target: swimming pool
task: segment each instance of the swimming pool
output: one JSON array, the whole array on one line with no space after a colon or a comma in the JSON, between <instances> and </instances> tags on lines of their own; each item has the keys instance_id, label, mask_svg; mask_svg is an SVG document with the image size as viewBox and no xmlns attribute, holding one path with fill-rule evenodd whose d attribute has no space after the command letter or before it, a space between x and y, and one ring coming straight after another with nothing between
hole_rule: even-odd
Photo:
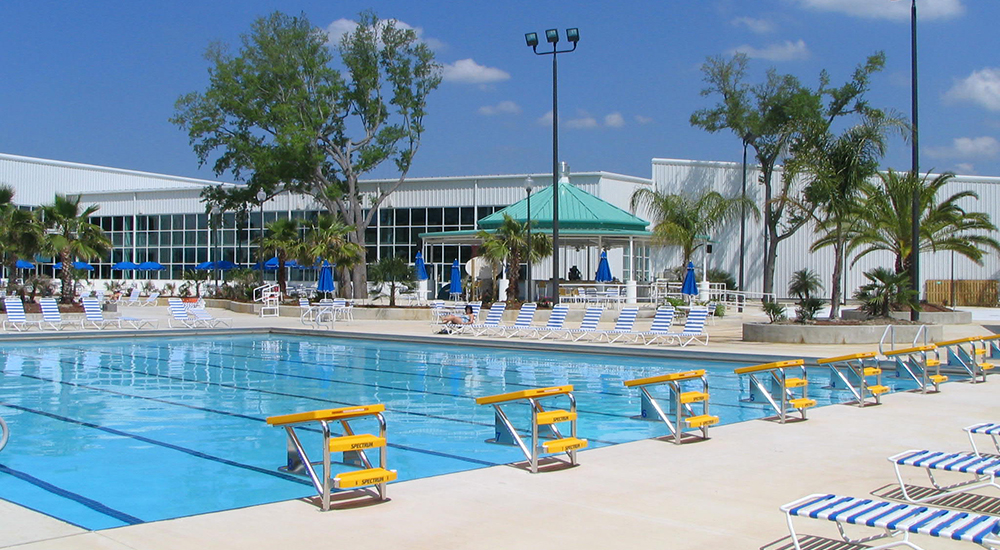
<instances>
[{"instance_id":1,"label":"swimming pool","mask_svg":"<svg viewBox=\"0 0 1000 550\"><path fill-rule=\"evenodd\" d=\"M385 403L389 446L388 463L402 481L523 460L518 448L483 443L493 435L493 407L475 405L475 397L538 387L574 384L579 414L579 436L590 440L591 448L665 435L668 431L661 423L638 421L639 392L622 387L623 380L696 368L709 369L712 411L724 424L768 416L762 405L742 402L740 382L731 369L745 364L643 358L312 337L255 335L207 338L74 340L0 345L0 413L11 427L11 441L0 455L0 497L87 529L102 529L304 497L314 494L307 479L276 470L285 463L285 433L264 423L267 416L369 403ZM846 392L826 390L813 383L809 394L822 405L847 400ZM304 438L307 450L319 449L319 434L314 432Z\"/></svg>"}]
</instances>

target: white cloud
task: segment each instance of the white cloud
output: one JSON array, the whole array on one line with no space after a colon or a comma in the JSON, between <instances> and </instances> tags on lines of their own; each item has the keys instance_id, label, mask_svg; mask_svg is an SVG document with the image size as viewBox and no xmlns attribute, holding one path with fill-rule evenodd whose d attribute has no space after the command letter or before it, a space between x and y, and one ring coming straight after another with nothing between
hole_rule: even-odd
<instances>
[{"instance_id":1,"label":"white cloud","mask_svg":"<svg viewBox=\"0 0 1000 550\"><path fill-rule=\"evenodd\" d=\"M573 129L590 129L600 127L598 122L594 117L584 114L583 115L573 119L568 120L563 123L566 128Z\"/></svg>"},{"instance_id":2,"label":"white cloud","mask_svg":"<svg viewBox=\"0 0 1000 550\"><path fill-rule=\"evenodd\" d=\"M553 119L553 115L552 111L548 111L542 116L538 118L536 122L540 125L545 126L551 126Z\"/></svg>"},{"instance_id":3,"label":"white cloud","mask_svg":"<svg viewBox=\"0 0 1000 550\"><path fill-rule=\"evenodd\" d=\"M792 0L796 3L804 7L820 11L828 11L837 12L852 16L872 19L909 20L911 3L903 0ZM922 0L917 4L918 14L920 20L956 18L964 13L964 7L961 0Z\"/></svg>"},{"instance_id":4,"label":"white cloud","mask_svg":"<svg viewBox=\"0 0 1000 550\"><path fill-rule=\"evenodd\" d=\"M937 158L958 158L962 159L979 158L992 158L1000 154L1000 141L990 136L984 136L975 138L963 137L954 139L951 146L932 148L927 148L927 154L932 157Z\"/></svg>"},{"instance_id":5,"label":"white cloud","mask_svg":"<svg viewBox=\"0 0 1000 550\"><path fill-rule=\"evenodd\" d=\"M354 31L358 27L358 22L345 18L341 18L330 23L326 29L329 43L335 45L339 44L344 35ZM445 44L440 40L423 36L424 30L420 27L414 27L404 22L398 20L394 20L396 27L402 29L408 29L413 30L419 40L433 50L440 50L445 48Z\"/></svg>"},{"instance_id":6,"label":"white cloud","mask_svg":"<svg viewBox=\"0 0 1000 550\"><path fill-rule=\"evenodd\" d=\"M810 54L808 49L804 41L801 39L795 42L788 41L778 44L772 44L764 48L757 48L747 45L742 45L730 51L730 53L743 53L752 58L756 58L774 61L785 61L807 59Z\"/></svg>"},{"instance_id":7,"label":"white cloud","mask_svg":"<svg viewBox=\"0 0 1000 550\"><path fill-rule=\"evenodd\" d=\"M749 17L739 17L730 21L731 25L738 27L745 27L755 34L765 34L774 32L775 28L774 24L769 20Z\"/></svg>"},{"instance_id":8,"label":"white cloud","mask_svg":"<svg viewBox=\"0 0 1000 550\"><path fill-rule=\"evenodd\" d=\"M625 121L622 115L618 112L614 112L605 116L604 121L605 126L617 128L625 126Z\"/></svg>"},{"instance_id":9,"label":"white cloud","mask_svg":"<svg viewBox=\"0 0 1000 550\"><path fill-rule=\"evenodd\" d=\"M634 119L638 124L643 125L648 124L653 122L652 118L641 115L635 115Z\"/></svg>"},{"instance_id":10,"label":"white cloud","mask_svg":"<svg viewBox=\"0 0 1000 550\"><path fill-rule=\"evenodd\" d=\"M486 106L480 107L478 111L480 115L491 116L505 114L520 114L522 110L519 105L518 105L512 101L506 100L507 101L502 101L496 105L492 106Z\"/></svg>"},{"instance_id":11,"label":"white cloud","mask_svg":"<svg viewBox=\"0 0 1000 550\"><path fill-rule=\"evenodd\" d=\"M966 78L958 82L949 90L945 94L945 99L958 102L968 101L984 107L992 111L1000 111L1000 68L986 68L975 72Z\"/></svg>"},{"instance_id":12,"label":"white cloud","mask_svg":"<svg viewBox=\"0 0 1000 550\"><path fill-rule=\"evenodd\" d=\"M451 64L447 64L443 65L442 77L444 81L468 84L484 84L504 81L510 79L510 74L500 69L488 67L476 63L472 58L457 61Z\"/></svg>"},{"instance_id":13,"label":"white cloud","mask_svg":"<svg viewBox=\"0 0 1000 550\"><path fill-rule=\"evenodd\" d=\"M955 172L962 175L977 175L973 164L969 163L959 163L955 165Z\"/></svg>"}]
</instances>

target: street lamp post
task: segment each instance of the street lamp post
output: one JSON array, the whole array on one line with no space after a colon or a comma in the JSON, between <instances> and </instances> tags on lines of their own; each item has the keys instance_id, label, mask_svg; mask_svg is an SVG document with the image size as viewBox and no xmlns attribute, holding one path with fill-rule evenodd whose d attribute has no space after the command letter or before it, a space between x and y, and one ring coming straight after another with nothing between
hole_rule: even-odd
<instances>
[{"instance_id":1,"label":"street lamp post","mask_svg":"<svg viewBox=\"0 0 1000 550\"><path fill-rule=\"evenodd\" d=\"M568 28L566 32L567 40L572 43L572 48L565 50L558 50L559 34L557 29L549 29L545 31L546 41L552 45L552 51L544 52L537 51L539 42L537 33L531 32L525 34L526 43L536 55L552 55L553 95L552 124L553 130L553 164L552 168L553 206L552 237L553 246L552 299L553 304L559 303L559 231L558 182L559 178L558 169L558 102L557 55L561 53L568 53L576 50L579 39L579 32L577 28Z\"/></svg>"},{"instance_id":2,"label":"street lamp post","mask_svg":"<svg viewBox=\"0 0 1000 550\"><path fill-rule=\"evenodd\" d=\"M219 262L219 229L221 208L217 205L213 205L209 222L209 225L212 231L211 238L214 251L210 251L210 259L213 263L213 270L215 277L215 295L218 296L219 290L219 279L220 275Z\"/></svg>"},{"instance_id":3,"label":"street lamp post","mask_svg":"<svg viewBox=\"0 0 1000 550\"><path fill-rule=\"evenodd\" d=\"M526 278L525 290L526 302L532 302L532 284L531 261L532 248L531 239L531 216L530 199L533 188L533 180L529 175L525 180L525 189L527 196L526 208L527 212L526 217L527 244L526 267Z\"/></svg>"},{"instance_id":4,"label":"street lamp post","mask_svg":"<svg viewBox=\"0 0 1000 550\"><path fill-rule=\"evenodd\" d=\"M916 0L911 0L910 20L911 26L911 102L912 134L911 145L912 177L919 179L918 101L917 42L917 13ZM914 189L911 201L911 240L910 265L911 287L916 293L918 300L920 295L919 258L920 189L918 184ZM910 319L915 321L919 319L919 311L914 306L910 313Z\"/></svg>"}]
</instances>

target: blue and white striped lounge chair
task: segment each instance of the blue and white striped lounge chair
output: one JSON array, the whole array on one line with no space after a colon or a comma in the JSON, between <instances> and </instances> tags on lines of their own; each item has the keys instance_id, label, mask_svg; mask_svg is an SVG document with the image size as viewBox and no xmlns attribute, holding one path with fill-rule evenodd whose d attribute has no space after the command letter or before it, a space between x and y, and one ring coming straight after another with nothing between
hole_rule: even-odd
<instances>
[{"instance_id":1,"label":"blue and white striped lounge chair","mask_svg":"<svg viewBox=\"0 0 1000 550\"><path fill-rule=\"evenodd\" d=\"M41 328L41 321L31 321L27 320L23 305L23 303L20 298L16 296L4 298L5 309L8 317L2 322L3 329L7 330L8 326L18 331L28 330L32 325Z\"/></svg>"},{"instance_id":2,"label":"blue and white striped lounge chair","mask_svg":"<svg viewBox=\"0 0 1000 550\"><path fill-rule=\"evenodd\" d=\"M150 306L155 306L158 302L158 298L160 294L159 292L153 292L145 299L147 300L142 301L137 304L141 307Z\"/></svg>"},{"instance_id":3,"label":"blue and white striped lounge chair","mask_svg":"<svg viewBox=\"0 0 1000 550\"><path fill-rule=\"evenodd\" d=\"M546 325L542 326L533 327L530 334L525 334L533 338L544 339L553 336L564 334L564 326L569 308L568 304L556 304L553 307Z\"/></svg>"},{"instance_id":4,"label":"blue and white striped lounge chair","mask_svg":"<svg viewBox=\"0 0 1000 550\"><path fill-rule=\"evenodd\" d=\"M104 318L102 306L99 300L93 297L86 297L81 299L84 309L84 317L81 321L81 328L86 328L88 323L96 329L103 329L117 322Z\"/></svg>"},{"instance_id":5,"label":"blue and white striped lounge chair","mask_svg":"<svg viewBox=\"0 0 1000 550\"><path fill-rule=\"evenodd\" d=\"M130 294L127 299L124 299L124 305L129 306L134 306L141 305L140 294L140 290L137 286L131 289ZM119 300L120 303L123 300Z\"/></svg>"},{"instance_id":6,"label":"blue and white striped lounge chair","mask_svg":"<svg viewBox=\"0 0 1000 550\"><path fill-rule=\"evenodd\" d=\"M974 453L981 454L977 447L974 435L988 435L992 440L996 453L1000 455L1000 429L1000 423L979 423L964 428L968 435Z\"/></svg>"},{"instance_id":7,"label":"blue and white striped lounge chair","mask_svg":"<svg viewBox=\"0 0 1000 550\"><path fill-rule=\"evenodd\" d=\"M221 325L232 327L232 319L227 317L214 317L205 307L191 307L187 309L199 321L208 327L217 327Z\"/></svg>"},{"instance_id":8,"label":"blue and white striped lounge chair","mask_svg":"<svg viewBox=\"0 0 1000 550\"><path fill-rule=\"evenodd\" d=\"M598 335L600 331L597 328L604 311L603 306L588 306L578 328L566 330L567 338L572 338L575 342L587 337L593 337Z\"/></svg>"},{"instance_id":9,"label":"blue and white striped lounge chair","mask_svg":"<svg viewBox=\"0 0 1000 550\"><path fill-rule=\"evenodd\" d=\"M595 341L605 340L609 343L614 343L624 338L628 338L635 342L634 326L638 313L638 307L630 306L622 309L619 314L614 327L609 330L599 331L592 340Z\"/></svg>"},{"instance_id":10,"label":"blue and white striped lounge chair","mask_svg":"<svg viewBox=\"0 0 1000 550\"><path fill-rule=\"evenodd\" d=\"M187 328L207 327L206 323L191 315L185 303L179 298L168 298L168 309L170 316L168 319L168 326L174 328L174 323Z\"/></svg>"},{"instance_id":11,"label":"blue and white striped lounge chair","mask_svg":"<svg viewBox=\"0 0 1000 550\"><path fill-rule=\"evenodd\" d=\"M40 328L49 327L54 330L61 330L70 324L70 321L62 319L58 304L54 298L40 298L39 303L41 308L42 320L40 323Z\"/></svg>"},{"instance_id":12,"label":"blue and white striped lounge chair","mask_svg":"<svg viewBox=\"0 0 1000 550\"><path fill-rule=\"evenodd\" d=\"M506 305L506 302L498 301L492 304L488 312L485 320L481 323L476 323L469 325L454 325L458 333L463 333L470 332L477 336L483 335L497 331L502 321Z\"/></svg>"},{"instance_id":13,"label":"blue and white striped lounge chair","mask_svg":"<svg viewBox=\"0 0 1000 550\"><path fill-rule=\"evenodd\" d=\"M500 335L509 338L522 334L525 334L532 329L532 325L537 308L537 304L532 302L522 304L514 323L511 325L502 325L497 328L496 332Z\"/></svg>"},{"instance_id":14,"label":"blue and white striped lounge chair","mask_svg":"<svg viewBox=\"0 0 1000 550\"><path fill-rule=\"evenodd\" d=\"M669 305L659 306L656 312L649 330L635 333L637 341L641 340L644 345L648 345L662 341L667 341L671 338L669 329L672 324L675 313L674 307Z\"/></svg>"},{"instance_id":15,"label":"blue and white striped lounge chair","mask_svg":"<svg viewBox=\"0 0 1000 550\"><path fill-rule=\"evenodd\" d=\"M705 326L708 310L702 307L692 307L688 313L684 327L681 332L673 332L669 333L671 339L683 347L691 343L703 339L704 346L708 344L709 335L705 330Z\"/></svg>"},{"instance_id":16,"label":"blue and white striped lounge chair","mask_svg":"<svg viewBox=\"0 0 1000 550\"><path fill-rule=\"evenodd\" d=\"M947 453L924 450L910 450L890 457L888 460L893 463L903 498L912 503L928 502L952 495L986 487L1000 488L996 481L997 475L1000 470L1000 457L985 456L970 452ZM899 466L911 466L925 469L930 480L936 491L926 496L916 498L908 492ZM971 479L945 486L940 486L933 476L932 470L952 472L971 475Z\"/></svg>"},{"instance_id":17,"label":"blue and white striped lounge chair","mask_svg":"<svg viewBox=\"0 0 1000 550\"><path fill-rule=\"evenodd\" d=\"M911 533L974 543L988 548L1000 546L1000 518L961 511L947 510L926 506L826 494L814 494L784 505L780 508L785 514L792 541L796 550L801 550L801 545L794 528L793 517L803 517L835 521L845 541L852 543L902 536L902 538L869 548L880 549L904 545L918 550L922 548L910 540ZM843 524L848 524L883 529L882 533L856 540L848 539L843 529Z\"/></svg>"}]
</instances>

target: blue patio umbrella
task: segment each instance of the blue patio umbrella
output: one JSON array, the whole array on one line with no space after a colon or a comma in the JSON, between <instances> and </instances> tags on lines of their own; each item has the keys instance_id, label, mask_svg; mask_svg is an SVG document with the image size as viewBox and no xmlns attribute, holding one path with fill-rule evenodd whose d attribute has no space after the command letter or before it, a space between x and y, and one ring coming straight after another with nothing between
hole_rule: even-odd
<instances>
[{"instance_id":1,"label":"blue patio umbrella","mask_svg":"<svg viewBox=\"0 0 1000 550\"><path fill-rule=\"evenodd\" d=\"M80 270L91 271L94 269L89 263L81 261L75 261L71 264L73 268ZM61 269L63 263L59 262L54 264L54 269Z\"/></svg>"},{"instance_id":2,"label":"blue patio umbrella","mask_svg":"<svg viewBox=\"0 0 1000 550\"><path fill-rule=\"evenodd\" d=\"M320 269L317 284L317 291L319 292L330 293L335 292L336 288L333 273L332 265L328 262L324 260L321 268Z\"/></svg>"},{"instance_id":3,"label":"blue patio umbrella","mask_svg":"<svg viewBox=\"0 0 1000 550\"><path fill-rule=\"evenodd\" d=\"M123 261L115 264L110 268L113 270L134 270L138 268L138 264L130 261Z\"/></svg>"},{"instance_id":4,"label":"blue patio umbrella","mask_svg":"<svg viewBox=\"0 0 1000 550\"><path fill-rule=\"evenodd\" d=\"M698 294L699 292L698 286L695 277L695 268L693 262L689 262L687 268L686 274L682 286L681 293L685 295L693 296Z\"/></svg>"},{"instance_id":5,"label":"blue patio umbrella","mask_svg":"<svg viewBox=\"0 0 1000 550\"><path fill-rule=\"evenodd\" d=\"M215 268L214 263L215 262L206 262L208 261L197 264L194 268L196 270L211 270Z\"/></svg>"},{"instance_id":6,"label":"blue patio umbrella","mask_svg":"<svg viewBox=\"0 0 1000 550\"><path fill-rule=\"evenodd\" d=\"M428 275L423 257L421 252L417 252L415 259L415 268L416 276L417 280L426 280L429 278Z\"/></svg>"},{"instance_id":7,"label":"blue patio umbrella","mask_svg":"<svg viewBox=\"0 0 1000 550\"><path fill-rule=\"evenodd\" d=\"M602 251L595 277L595 282L611 282L613 279L607 257L606 251Z\"/></svg>"},{"instance_id":8,"label":"blue patio umbrella","mask_svg":"<svg viewBox=\"0 0 1000 550\"><path fill-rule=\"evenodd\" d=\"M149 271L155 271L164 270L165 266L157 262L153 261L147 261L139 264L137 267L138 270Z\"/></svg>"},{"instance_id":9,"label":"blue patio umbrella","mask_svg":"<svg viewBox=\"0 0 1000 550\"><path fill-rule=\"evenodd\" d=\"M15 267L19 269L31 269L35 267L32 263L22 259L18 259L16 262Z\"/></svg>"},{"instance_id":10,"label":"blue patio umbrella","mask_svg":"<svg viewBox=\"0 0 1000 550\"><path fill-rule=\"evenodd\" d=\"M461 272L461 268L457 259L452 262L451 274L450 293L453 295L462 293Z\"/></svg>"},{"instance_id":11,"label":"blue patio umbrella","mask_svg":"<svg viewBox=\"0 0 1000 550\"><path fill-rule=\"evenodd\" d=\"M226 271L239 267L233 262L225 260L220 260L222 261L215 262L215 268Z\"/></svg>"},{"instance_id":12,"label":"blue patio umbrella","mask_svg":"<svg viewBox=\"0 0 1000 550\"><path fill-rule=\"evenodd\" d=\"M277 270L279 263L279 259L275 256L262 263L259 263L254 266L255 269L263 269L269 271ZM303 268L308 266L301 266L295 259L285 261L285 268Z\"/></svg>"}]
</instances>

